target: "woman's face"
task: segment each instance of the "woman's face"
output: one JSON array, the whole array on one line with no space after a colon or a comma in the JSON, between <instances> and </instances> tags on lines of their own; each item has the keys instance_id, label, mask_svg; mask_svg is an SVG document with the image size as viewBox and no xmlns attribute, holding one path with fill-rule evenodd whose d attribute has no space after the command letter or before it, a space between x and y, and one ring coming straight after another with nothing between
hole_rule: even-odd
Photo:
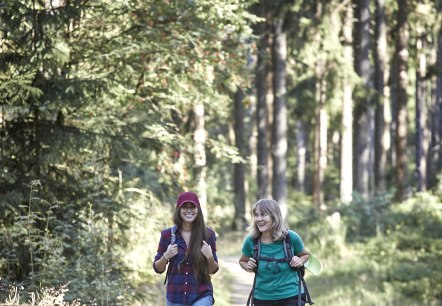
<instances>
[{"instance_id":1,"label":"woman's face","mask_svg":"<svg viewBox=\"0 0 442 306\"><path fill-rule=\"evenodd\" d=\"M185 203L181 206L180 211L180 215L183 221L186 222L190 223L194 221L196 218L198 213L198 209L197 206L192 203Z\"/></svg>"},{"instance_id":2,"label":"woman's face","mask_svg":"<svg viewBox=\"0 0 442 306\"><path fill-rule=\"evenodd\" d=\"M271 216L267 213L266 212L262 212L259 208L256 208L254 214L254 221L258 228L261 233L270 231L272 224L272 220Z\"/></svg>"}]
</instances>

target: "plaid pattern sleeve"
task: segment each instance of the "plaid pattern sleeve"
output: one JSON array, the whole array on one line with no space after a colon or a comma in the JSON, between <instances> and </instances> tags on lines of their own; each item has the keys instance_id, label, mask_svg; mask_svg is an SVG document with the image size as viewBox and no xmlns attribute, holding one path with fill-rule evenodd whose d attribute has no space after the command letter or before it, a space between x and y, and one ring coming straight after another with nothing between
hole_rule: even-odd
<instances>
[{"instance_id":1,"label":"plaid pattern sleeve","mask_svg":"<svg viewBox=\"0 0 442 306\"><path fill-rule=\"evenodd\" d=\"M154 263L159 259L162 257L162 256L166 251L171 241L171 228L170 228L163 230L161 233L161 235L157 250L157 253L154 258L153 264L153 268L156 273L162 273L157 270Z\"/></svg>"},{"instance_id":2,"label":"plaid pattern sleeve","mask_svg":"<svg viewBox=\"0 0 442 306\"><path fill-rule=\"evenodd\" d=\"M169 261L170 269L167 283L166 296L167 300L173 303L191 305L196 301L207 296L213 296L213 288L211 282L202 283L198 283L194 275L192 262L190 258L184 261L187 246L180 232L177 230L175 243L178 245L178 254ZM170 228L161 232L161 236L155 260L159 259L166 250L168 245L170 242ZM216 237L213 230L209 229L209 233L210 235L208 243L212 249L215 261L219 261L216 254ZM181 263L180 270L177 266Z\"/></svg>"}]
</instances>

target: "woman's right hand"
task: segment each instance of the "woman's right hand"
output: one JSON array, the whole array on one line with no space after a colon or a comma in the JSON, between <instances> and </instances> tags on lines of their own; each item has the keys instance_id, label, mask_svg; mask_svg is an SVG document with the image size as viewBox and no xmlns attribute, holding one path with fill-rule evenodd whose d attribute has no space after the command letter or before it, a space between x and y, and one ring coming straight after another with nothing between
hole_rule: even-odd
<instances>
[{"instance_id":1,"label":"woman's right hand","mask_svg":"<svg viewBox=\"0 0 442 306\"><path fill-rule=\"evenodd\" d=\"M167 249L165 253L163 253L163 256L168 260L169 260L174 257L178 254L178 248L177 244L170 244Z\"/></svg>"},{"instance_id":2,"label":"woman's right hand","mask_svg":"<svg viewBox=\"0 0 442 306\"><path fill-rule=\"evenodd\" d=\"M246 265L248 271L250 272L254 272L257 267L257 264L255 259L251 257L250 257L247 263L247 267Z\"/></svg>"}]
</instances>

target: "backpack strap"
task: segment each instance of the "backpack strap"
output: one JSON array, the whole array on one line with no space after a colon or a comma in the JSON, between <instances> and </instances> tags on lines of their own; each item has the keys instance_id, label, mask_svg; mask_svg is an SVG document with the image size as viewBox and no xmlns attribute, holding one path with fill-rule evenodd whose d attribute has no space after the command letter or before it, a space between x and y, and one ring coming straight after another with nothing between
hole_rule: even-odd
<instances>
[{"instance_id":1,"label":"backpack strap","mask_svg":"<svg viewBox=\"0 0 442 306\"><path fill-rule=\"evenodd\" d=\"M176 239L176 235L177 227L175 224L171 229L171 239L170 243L171 245L175 243ZM164 284L166 284L169 273L170 267L170 261L167 268L167 270L166 275L164 280Z\"/></svg>"},{"instance_id":2,"label":"backpack strap","mask_svg":"<svg viewBox=\"0 0 442 306\"><path fill-rule=\"evenodd\" d=\"M284 250L286 257L287 264L288 262L289 264L292 258L293 258L293 254L291 246L291 242L289 233L287 233L287 234L283 241Z\"/></svg>"},{"instance_id":3,"label":"backpack strap","mask_svg":"<svg viewBox=\"0 0 442 306\"><path fill-rule=\"evenodd\" d=\"M256 278L258 270L259 261L260 253L260 237L256 238L253 238L253 258L255 259L257 267L254 270L254 276L252 288L247 301L247 306L252 305L253 305L253 299L254 291L256 283Z\"/></svg>"},{"instance_id":4,"label":"backpack strap","mask_svg":"<svg viewBox=\"0 0 442 306\"><path fill-rule=\"evenodd\" d=\"M304 278L305 272L305 268L306 267L303 266L294 268L297 272L299 281L298 282L298 306L302 305L301 301L302 293L301 295L302 287L304 288L306 301L308 303L311 305L315 304L314 303L311 299L306 283ZM284 246L284 250L286 254L288 264L290 261L293 256L293 254L291 246L290 234L288 233L283 242Z\"/></svg>"},{"instance_id":5,"label":"backpack strap","mask_svg":"<svg viewBox=\"0 0 442 306\"><path fill-rule=\"evenodd\" d=\"M301 267L293 268L297 271L299 281L298 282L298 306L302 306L302 298L303 294L301 294L302 288L303 286L305 293L306 302L313 306L314 303L310 296L305 280L304 281L305 267L303 266ZM253 305L253 296L256 283L256 278L258 270L259 259L270 260L272 258L260 258L260 241L259 237L254 239L253 238L254 248L253 253L253 257L256 261L257 267L254 272L255 273L253 283L252 289L249 295L247 302L247 306ZM294 255L292 250L291 243L290 234L288 233L284 239L283 244L285 255L285 259L277 260L272 259L280 262L284 261L289 264Z\"/></svg>"}]
</instances>

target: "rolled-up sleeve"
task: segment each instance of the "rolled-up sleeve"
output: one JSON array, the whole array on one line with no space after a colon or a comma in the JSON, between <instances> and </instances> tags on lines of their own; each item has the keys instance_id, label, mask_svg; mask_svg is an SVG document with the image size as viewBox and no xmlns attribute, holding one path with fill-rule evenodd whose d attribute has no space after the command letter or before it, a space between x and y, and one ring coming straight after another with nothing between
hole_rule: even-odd
<instances>
[{"instance_id":1,"label":"rolled-up sleeve","mask_svg":"<svg viewBox=\"0 0 442 306\"><path fill-rule=\"evenodd\" d=\"M153 264L153 268L155 272L159 274L164 273L159 271L158 271L156 267L155 266L155 262L162 257L162 255L166 252L167 248L170 243L171 238L170 229L166 229L161 232L160 239L158 244L157 253L154 258Z\"/></svg>"}]
</instances>

